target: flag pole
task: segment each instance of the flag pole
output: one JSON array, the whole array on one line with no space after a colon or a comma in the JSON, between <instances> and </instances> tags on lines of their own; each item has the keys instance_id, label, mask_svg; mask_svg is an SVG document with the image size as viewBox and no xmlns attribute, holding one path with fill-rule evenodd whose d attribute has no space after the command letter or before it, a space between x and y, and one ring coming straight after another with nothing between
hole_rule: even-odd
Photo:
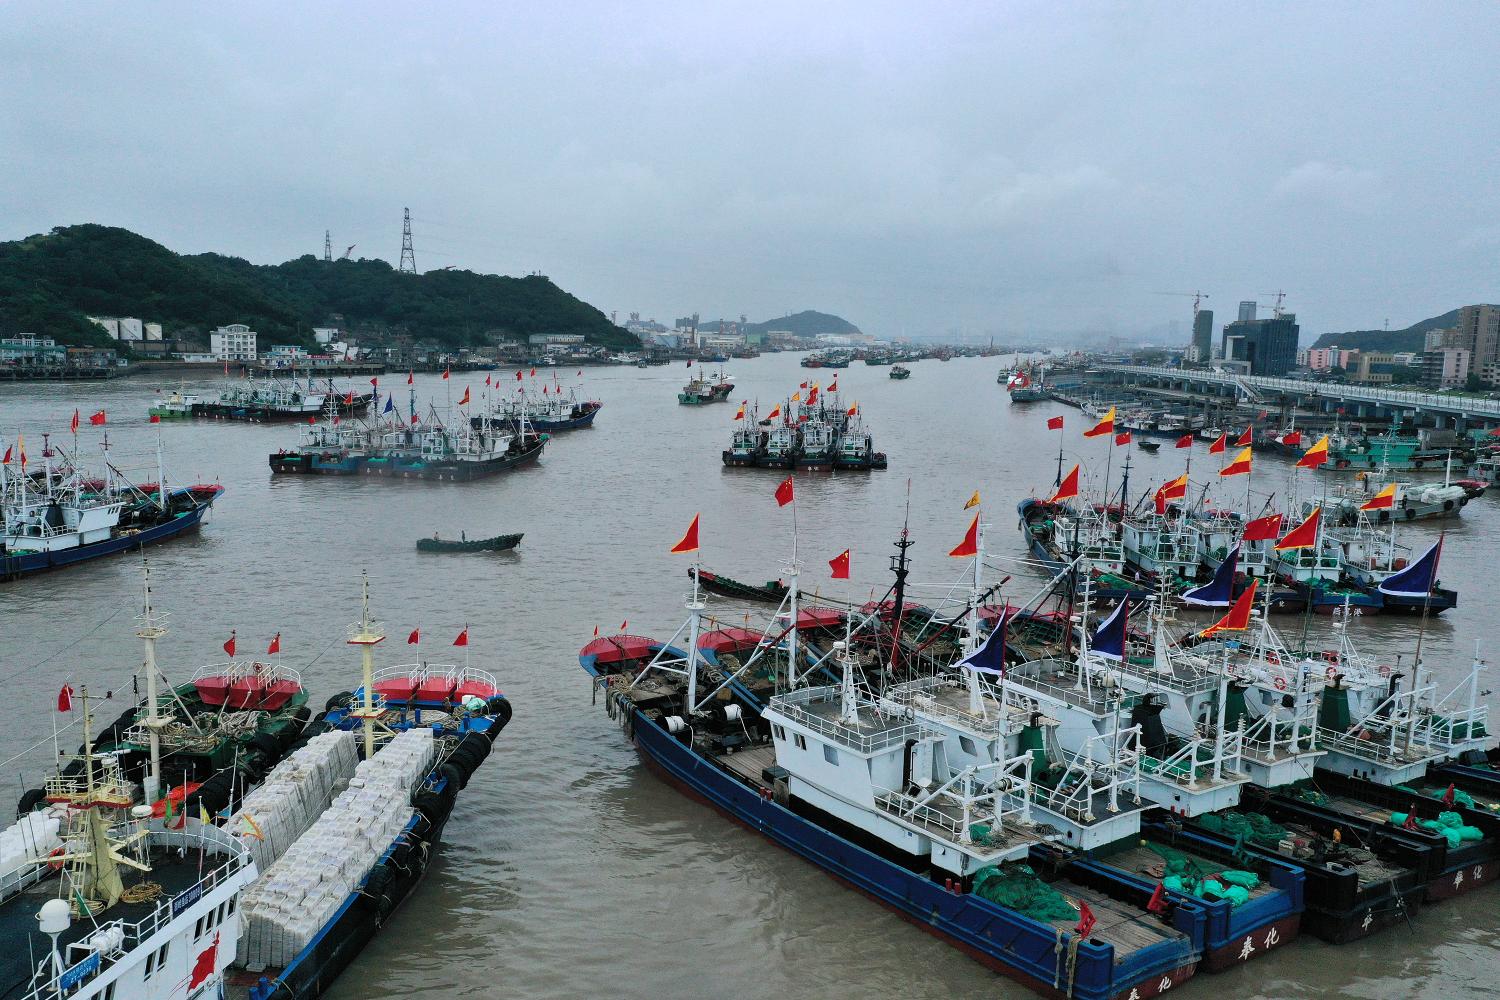
<instances>
[{"instance_id":1,"label":"flag pole","mask_svg":"<svg viewBox=\"0 0 1500 1000\"><path fill-rule=\"evenodd\" d=\"M1054 487L1060 487L1062 479L1064 444L1065 437L1063 429L1060 425L1059 430L1059 444L1056 476L1054 484Z\"/></svg>"}]
</instances>

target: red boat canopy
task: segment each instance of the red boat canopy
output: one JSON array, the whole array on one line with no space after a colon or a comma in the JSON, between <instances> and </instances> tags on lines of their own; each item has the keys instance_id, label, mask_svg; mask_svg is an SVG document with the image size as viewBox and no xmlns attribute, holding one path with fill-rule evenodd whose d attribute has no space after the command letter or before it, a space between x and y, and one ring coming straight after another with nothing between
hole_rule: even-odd
<instances>
[{"instance_id":1,"label":"red boat canopy","mask_svg":"<svg viewBox=\"0 0 1500 1000\"><path fill-rule=\"evenodd\" d=\"M636 660L649 659L660 647L660 643L653 639L647 637L619 634L595 639L580 650L580 656L594 655L597 663L605 664Z\"/></svg>"},{"instance_id":2,"label":"red boat canopy","mask_svg":"<svg viewBox=\"0 0 1500 1000\"><path fill-rule=\"evenodd\" d=\"M1020 610L1015 606L1008 604L1002 605L982 605L979 610L979 616L981 621L991 622L998 621L1003 613L1013 616Z\"/></svg>"},{"instance_id":3,"label":"red boat canopy","mask_svg":"<svg viewBox=\"0 0 1500 1000\"><path fill-rule=\"evenodd\" d=\"M698 645L700 649L710 650L716 653L752 649L762 641L762 634L740 627L727 627L700 635Z\"/></svg>"},{"instance_id":4,"label":"red boat canopy","mask_svg":"<svg viewBox=\"0 0 1500 1000\"><path fill-rule=\"evenodd\" d=\"M828 607L809 607L799 611L797 622L797 627L801 629L824 628L842 625L845 618L844 612Z\"/></svg>"}]
</instances>

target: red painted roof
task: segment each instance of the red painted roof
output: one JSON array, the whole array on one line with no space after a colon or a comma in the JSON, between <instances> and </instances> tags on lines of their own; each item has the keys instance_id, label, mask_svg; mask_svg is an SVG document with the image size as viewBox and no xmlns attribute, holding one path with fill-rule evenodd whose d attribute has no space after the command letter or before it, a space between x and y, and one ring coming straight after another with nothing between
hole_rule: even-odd
<instances>
[{"instance_id":1,"label":"red painted roof","mask_svg":"<svg viewBox=\"0 0 1500 1000\"><path fill-rule=\"evenodd\" d=\"M612 663L638 659L649 659L659 645L656 640L646 637L620 634L612 636L596 638L580 650L580 656L595 655L597 663Z\"/></svg>"},{"instance_id":2,"label":"red painted roof","mask_svg":"<svg viewBox=\"0 0 1500 1000\"><path fill-rule=\"evenodd\" d=\"M804 629L838 626L843 624L845 616L843 612L833 608L825 607L809 607L799 611L797 622L797 628Z\"/></svg>"},{"instance_id":3,"label":"red painted roof","mask_svg":"<svg viewBox=\"0 0 1500 1000\"><path fill-rule=\"evenodd\" d=\"M733 651L753 648L761 642L762 634L738 627L727 627L701 634L698 641L699 648L718 652Z\"/></svg>"}]
</instances>

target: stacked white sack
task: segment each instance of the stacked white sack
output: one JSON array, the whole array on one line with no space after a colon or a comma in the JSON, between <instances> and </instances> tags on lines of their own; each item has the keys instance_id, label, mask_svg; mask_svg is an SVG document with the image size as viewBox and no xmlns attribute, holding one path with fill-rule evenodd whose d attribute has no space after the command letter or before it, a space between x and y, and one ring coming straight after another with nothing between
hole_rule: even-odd
<instances>
[{"instance_id":1,"label":"stacked white sack","mask_svg":"<svg viewBox=\"0 0 1500 1000\"><path fill-rule=\"evenodd\" d=\"M0 833L0 879L7 878L45 858L53 851L63 846L63 822L66 811L66 805L54 804L45 809L29 813Z\"/></svg>"},{"instance_id":2,"label":"stacked white sack","mask_svg":"<svg viewBox=\"0 0 1500 1000\"><path fill-rule=\"evenodd\" d=\"M276 766L261 785L247 795L225 828L238 836L249 849L262 873L309 829L353 776L358 759L354 734L342 731L331 731L311 738L307 744Z\"/></svg>"},{"instance_id":3,"label":"stacked white sack","mask_svg":"<svg viewBox=\"0 0 1500 1000\"><path fill-rule=\"evenodd\" d=\"M410 794L434 766L435 749L431 729L413 729L397 735L371 759L359 763L349 784L310 828L246 890L241 899L242 930L239 958L251 972L285 967L325 925L411 819Z\"/></svg>"}]
</instances>

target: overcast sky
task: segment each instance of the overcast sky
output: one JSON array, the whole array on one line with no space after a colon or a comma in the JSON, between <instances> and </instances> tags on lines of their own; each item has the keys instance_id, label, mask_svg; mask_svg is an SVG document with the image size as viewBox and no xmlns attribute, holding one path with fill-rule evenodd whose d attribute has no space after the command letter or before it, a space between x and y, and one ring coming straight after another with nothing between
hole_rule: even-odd
<instances>
[{"instance_id":1,"label":"overcast sky","mask_svg":"<svg viewBox=\"0 0 1500 1000\"><path fill-rule=\"evenodd\" d=\"M0 237L13 238L85 220L125 226L183 252L215 250L269 263L320 250L328 228L338 251L397 260L402 206L411 206L420 269L449 265L514 274L538 269L605 312L766 318L806 307L836 312L875 334L1135 332L1178 320L1185 339L1192 300L1156 294L1204 289L1221 323L1239 301L1284 289L1305 333L1405 324L1471 301L1497 301L1500 8L1488 3L1228 4L525 3L167 4L13 2L0 10Z\"/></svg>"}]
</instances>

